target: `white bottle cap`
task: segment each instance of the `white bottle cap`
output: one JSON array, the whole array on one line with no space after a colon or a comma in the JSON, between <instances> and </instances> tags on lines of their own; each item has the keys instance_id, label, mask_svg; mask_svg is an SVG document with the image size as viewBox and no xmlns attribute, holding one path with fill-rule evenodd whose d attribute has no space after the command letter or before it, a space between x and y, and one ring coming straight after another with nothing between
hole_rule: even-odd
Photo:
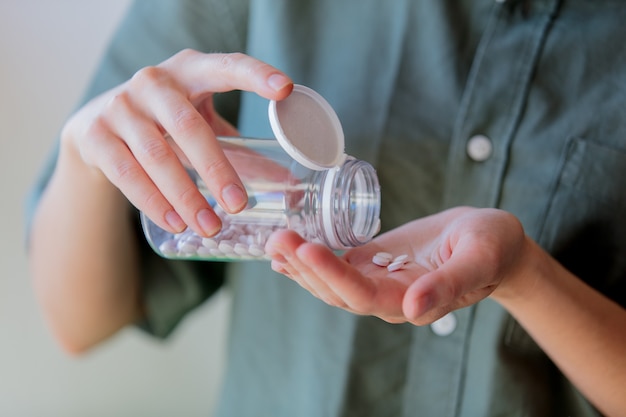
<instances>
[{"instance_id":1,"label":"white bottle cap","mask_svg":"<svg viewBox=\"0 0 626 417\"><path fill-rule=\"evenodd\" d=\"M345 143L343 131L339 119L330 104L320 95L310 88L300 85L295 85L292 93L286 98L280 101L271 100L269 106L269 117L272 130L281 146L292 158L305 167L315 170L325 170L341 165L346 157L344 150Z\"/></svg>"}]
</instances>

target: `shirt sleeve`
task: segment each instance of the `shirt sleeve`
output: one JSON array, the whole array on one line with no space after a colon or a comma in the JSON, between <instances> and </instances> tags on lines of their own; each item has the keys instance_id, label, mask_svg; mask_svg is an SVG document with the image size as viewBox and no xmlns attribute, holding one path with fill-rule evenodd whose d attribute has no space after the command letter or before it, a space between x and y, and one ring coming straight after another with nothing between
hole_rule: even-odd
<instances>
[{"instance_id":1,"label":"shirt sleeve","mask_svg":"<svg viewBox=\"0 0 626 417\"><path fill-rule=\"evenodd\" d=\"M239 0L225 2L217 0L182 0L178 1L160 0L134 0L113 37L87 90L82 103L109 89L126 81L137 71L145 66L156 65L183 49L190 48L205 52L231 52L244 50L247 27L247 1ZM143 237L137 216L137 230L140 244L142 292L146 316L139 326L157 337L165 337L172 332L185 314L203 302L222 286L224 279L225 264L213 262L174 261L161 258L153 252ZM55 168L59 146L57 141L29 194L26 204L26 229L29 234L33 214ZM215 108L225 118L236 126L239 104L239 92L214 95Z\"/></svg>"}]
</instances>

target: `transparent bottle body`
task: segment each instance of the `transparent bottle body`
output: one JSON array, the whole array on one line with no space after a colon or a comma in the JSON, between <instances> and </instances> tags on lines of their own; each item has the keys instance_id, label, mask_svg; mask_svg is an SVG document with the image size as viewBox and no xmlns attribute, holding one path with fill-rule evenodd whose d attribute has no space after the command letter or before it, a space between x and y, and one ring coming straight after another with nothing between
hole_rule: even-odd
<instances>
[{"instance_id":1,"label":"transparent bottle body","mask_svg":"<svg viewBox=\"0 0 626 417\"><path fill-rule=\"evenodd\" d=\"M236 170L246 189L249 201L247 207L238 214L227 214L216 202L204 183L193 169L187 169L191 178L222 220L222 231L213 237L203 237L188 229L181 233L173 234L163 230L142 213L141 218L144 233L152 248L163 257L177 259L216 260L269 259L265 253L265 242L274 231L282 229L292 229L308 241L321 243L334 250L340 250L361 245L371 240L380 228L380 190L375 171L371 165L364 161L349 157L338 167L328 170L317 171L306 168L296 162L282 149L276 140L221 137L220 141L227 157Z\"/></svg>"}]
</instances>

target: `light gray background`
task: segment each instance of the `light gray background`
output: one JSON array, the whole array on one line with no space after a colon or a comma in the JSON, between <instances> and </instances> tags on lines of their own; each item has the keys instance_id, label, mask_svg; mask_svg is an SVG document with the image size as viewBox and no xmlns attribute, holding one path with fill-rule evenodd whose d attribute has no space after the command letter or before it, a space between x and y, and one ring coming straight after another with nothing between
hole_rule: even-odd
<instances>
[{"instance_id":1,"label":"light gray background","mask_svg":"<svg viewBox=\"0 0 626 417\"><path fill-rule=\"evenodd\" d=\"M0 416L32 417L117 416L209 416L221 374L229 299L224 295L194 312L168 342L158 342L134 329L128 329L86 356L71 359L57 347L46 327L32 295L24 246L23 211L25 195L59 130L79 99L102 53L104 47L130 0L85 1L81 0L1 0L0 5L0 197L0 354Z\"/></svg>"}]
</instances>

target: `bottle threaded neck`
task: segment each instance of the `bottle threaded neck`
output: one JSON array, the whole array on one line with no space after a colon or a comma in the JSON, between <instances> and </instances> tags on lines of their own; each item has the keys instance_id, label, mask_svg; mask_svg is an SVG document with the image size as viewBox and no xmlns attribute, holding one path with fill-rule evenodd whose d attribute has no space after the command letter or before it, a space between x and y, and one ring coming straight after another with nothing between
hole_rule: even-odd
<instances>
[{"instance_id":1,"label":"bottle threaded neck","mask_svg":"<svg viewBox=\"0 0 626 417\"><path fill-rule=\"evenodd\" d=\"M375 170L370 164L364 161L348 157L344 163L339 167L325 171L322 175L317 201L316 222L319 237L328 246L333 249L345 249L362 245L371 240L380 229L380 188Z\"/></svg>"}]
</instances>

